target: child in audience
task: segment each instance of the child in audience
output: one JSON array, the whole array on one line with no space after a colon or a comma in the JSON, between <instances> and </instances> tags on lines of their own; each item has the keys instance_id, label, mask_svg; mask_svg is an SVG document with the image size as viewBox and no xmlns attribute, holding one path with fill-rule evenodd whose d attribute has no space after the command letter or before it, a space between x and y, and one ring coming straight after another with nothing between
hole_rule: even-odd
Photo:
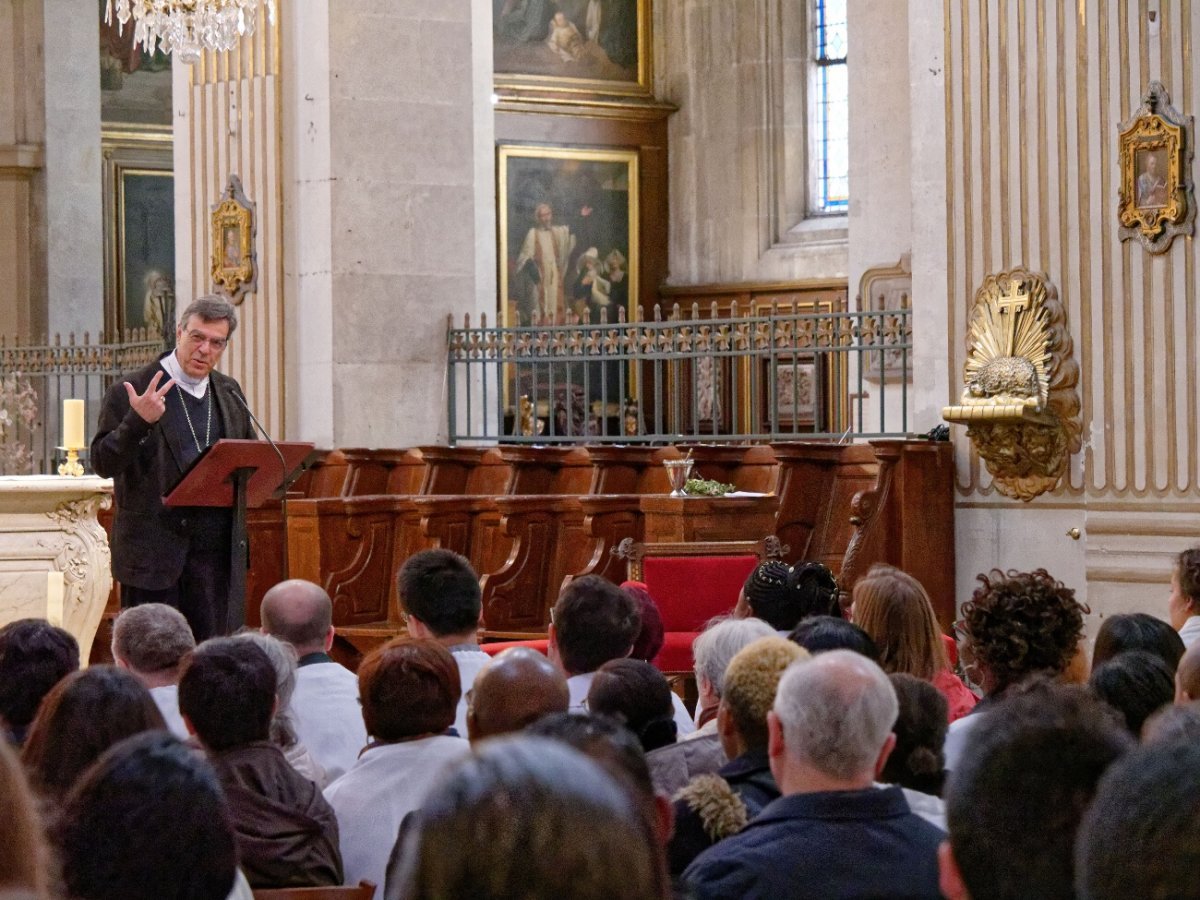
<instances>
[{"instance_id":1,"label":"child in audience","mask_svg":"<svg viewBox=\"0 0 1200 900\"><path fill-rule=\"evenodd\" d=\"M645 752L675 743L676 727L670 687L664 675L650 663L639 659L620 659L607 662L598 669L587 696L587 705L590 712L613 717L620 721L637 736Z\"/></svg>"},{"instance_id":2,"label":"child in audience","mask_svg":"<svg viewBox=\"0 0 1200 900\"><path fill-rule=\"evenodd\" d=\"M931 602L923 586L911 576L891 566L876 564L854 585L851 617L872 639L879 650L879 662L885 672L908 674L931 682L946 698L948 706L948 721L952 722L967 714L975 706L977 699L950 668L949 659Z\"/></svg>"}]
</instances>

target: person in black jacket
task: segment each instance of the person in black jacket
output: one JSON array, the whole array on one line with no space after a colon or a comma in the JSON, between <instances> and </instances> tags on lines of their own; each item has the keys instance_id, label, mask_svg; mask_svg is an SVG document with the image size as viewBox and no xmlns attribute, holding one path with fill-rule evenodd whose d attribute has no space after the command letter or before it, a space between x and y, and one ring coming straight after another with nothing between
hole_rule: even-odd
<instances>
[{"instance_id":1,"label":"person in black jacket","mask_svg":"<svg viewBox=\"0 0 1200 900\"><path fill-rule=\"evenodd\" d=\"M224 508L184 507L167 508L161 499L178 483L191 463L209 446L221 438L253 439L254 431L237 381L214 370L238 324L234 307L222 297L205 296L188 305L179 321L176 349L108 388L91 448L91 463L97 474L114 479L116 505L112 535L112 573L121 586L121 601L124 608L156 601L180 609L198 641L234 630L242 624L227 621L231 564L231 510Z\"/></svg>"}]
</instances>

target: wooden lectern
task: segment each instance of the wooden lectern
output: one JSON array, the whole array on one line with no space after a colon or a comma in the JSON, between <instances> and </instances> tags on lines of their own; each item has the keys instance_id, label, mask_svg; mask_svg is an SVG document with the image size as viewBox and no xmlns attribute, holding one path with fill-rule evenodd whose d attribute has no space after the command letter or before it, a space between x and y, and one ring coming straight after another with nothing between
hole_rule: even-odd
<instances>
[{"instance_id":1,"label":"wooden lectern","mask_svg":"<svg viewBox=\"0 0 1200 900\"><path fill-rule=\"evenodd\" d=\"M304 471L314 450L314 443L276 442L240 439L222 439L211 445L194 461L181 480L162 501L169 507L229 507L233 509L230 588L226 633L231 633L245 624L245 601L246 573L249 561L245 510L261 506L272 496L283 496L290 484Z\"/></svg>"}]
</instances>

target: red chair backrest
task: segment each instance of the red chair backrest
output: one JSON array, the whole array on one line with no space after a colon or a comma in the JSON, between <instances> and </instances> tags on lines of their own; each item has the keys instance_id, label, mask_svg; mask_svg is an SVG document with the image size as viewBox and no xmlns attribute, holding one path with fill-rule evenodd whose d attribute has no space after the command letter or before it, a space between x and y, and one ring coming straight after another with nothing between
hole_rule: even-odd
<instances>
[{"instance_id":1,"label":"red chair backrest","mask_svg":"<svg viewBox=\"0 0 1200 900\"><path fill-rule=\"evenodd\" d=\"M666 632L700 632L709 619L732 611L744 582L760 561L754 554L737 556L669 557L646 556L642 561L642 579L658 605Z\"/></svg>"}]
</instances>

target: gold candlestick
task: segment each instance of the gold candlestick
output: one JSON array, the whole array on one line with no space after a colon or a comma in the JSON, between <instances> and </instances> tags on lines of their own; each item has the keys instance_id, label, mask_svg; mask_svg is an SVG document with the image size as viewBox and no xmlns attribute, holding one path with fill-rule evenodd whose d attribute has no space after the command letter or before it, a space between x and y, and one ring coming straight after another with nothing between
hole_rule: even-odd
<instances>
[{"instance_id":1,"label":"gold candlestick","mask_svg":"<svg viewBox=\"0 0 1200 900\"><path fill-rule=\"evenodd\" d=\"M65 476L80 477L84 475L84 467L79 461L79 453L81 448L58 448L66 450L67 456L67 460L58 466L58 475Z\"/></svg>"}]
</instances>

